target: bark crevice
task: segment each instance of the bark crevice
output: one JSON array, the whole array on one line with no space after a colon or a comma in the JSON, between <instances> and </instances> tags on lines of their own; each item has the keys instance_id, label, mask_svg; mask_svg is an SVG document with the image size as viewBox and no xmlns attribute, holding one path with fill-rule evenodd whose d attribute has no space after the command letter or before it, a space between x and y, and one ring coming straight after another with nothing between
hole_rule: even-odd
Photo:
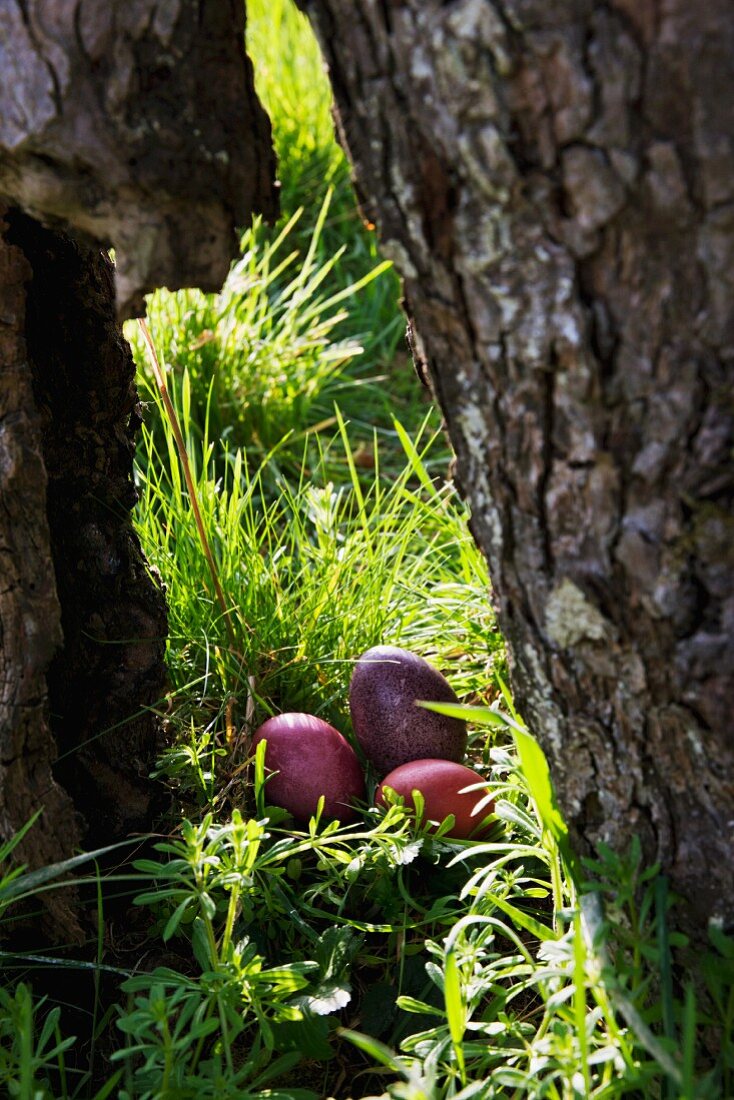
<instances>
[{"instance_id":1,"label":"bark crevice","mask_svg":"<svg viewBox=\"0 0 734 1100\"><path fill-rule=\"evenodd\" d=\"M0 281L5 309L0 331L0 475L3 506L0 510L0 568L5 581L0 607L0 834L7 839L41 809L41 820L24 838L16 857L34 867L64 859L79 846L99 847L150 825L162 797L149 778L158 747L157 722L150 709L165 691L164 654L167 618L162 591L148 573L129 515L136 499L132 476L133 441L139 414L132 356L116 319L112 265L106 255L43 227L17 210L5 209L0 227ZM52 893L46 897L49 922L73 939L79 935L73 895Z\"/></svg>"}]
</instances>

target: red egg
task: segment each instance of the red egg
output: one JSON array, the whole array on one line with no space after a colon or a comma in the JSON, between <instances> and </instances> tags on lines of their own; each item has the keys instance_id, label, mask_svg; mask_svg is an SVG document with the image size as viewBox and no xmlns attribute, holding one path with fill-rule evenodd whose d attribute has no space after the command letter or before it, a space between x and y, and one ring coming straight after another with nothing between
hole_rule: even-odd
<instances>
[{"instance_id":1,"label":"red egg","mask_svg":"<svg viewBox=\"0 0 734 1100\"><path fill-rule=\"evenodd\" d=\"M355 752L343 736L332 726L318 717L302 713L287 713L273 717L260 726L253 738L253 751L264 738L267 742L265 760L266 774L271 773L265 787L266 800L287 810L296 818L305 822L316 813L319 797L324 796L324 815L347 823L356 817L352 802L365 799L365 784L361 766Z\"/></svg>"},{"instance_id":2,"label":"red egg","mask_svg":"<svg viewBox=\"0 0 734 1100\"><path fill-rule=\"evenodd\" d=\"M376 805L386 805L383 791L385 787L389 787L404 798L406 806L415 807L412 791L417 790L423 795L426 819L439 823L451 813L455 816L455 824L447 835L456 838L466 839L476 832L480 834L487 829L479 827L486 816L494 810L493 802L485 804L478 813L474 813L476 807L486 796L486 788L460 793L466 787L483 781L483 777L466 766L442 759L423 759L409 762L396 768L387 775L377 789L375 799Z\"/></svg>"}]
</instances>

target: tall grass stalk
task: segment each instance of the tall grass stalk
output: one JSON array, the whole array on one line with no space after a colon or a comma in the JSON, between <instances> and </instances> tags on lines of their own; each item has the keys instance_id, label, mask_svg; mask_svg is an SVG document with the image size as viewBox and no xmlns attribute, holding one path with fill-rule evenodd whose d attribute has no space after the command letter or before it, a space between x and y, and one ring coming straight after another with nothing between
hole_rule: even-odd
<instances>
[{"instance_id":1,"label":"tall grass stalk","mask_svg":"<svg viewBox=\"0 0 734 1100\"><path fill-rule=\"evenodd\" d=\"M194 482L191 472L186 446L175 409L169 395L165 379L149 329L145 320L140 318L138 323L143 334L153 372L176 445L189 495L190 504L203 550L209 569L212 582L227 628L231 644L235 646L235 635L229 611L220 582L217 569L203 522Z\"/></svg>"}]
</instances>

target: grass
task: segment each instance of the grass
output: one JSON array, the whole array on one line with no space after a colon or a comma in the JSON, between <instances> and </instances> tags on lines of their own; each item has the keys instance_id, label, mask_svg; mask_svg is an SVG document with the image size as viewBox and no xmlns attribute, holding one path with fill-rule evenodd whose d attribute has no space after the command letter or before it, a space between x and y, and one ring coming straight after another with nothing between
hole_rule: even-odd
<instances>
[{"instance_id":1,"label":"grass","mask_svg":"<svg viewBox=\"0 0 734 1100\"><path fill-rule=\"evenodd\" d=\"M277 708L310 710L344 722L344 702L353 659L385 636L427 648L438 658L465 650L461 675L465 680L485 669L502 646L487 602L487 570L466 529L465 514L449 485L434 486L424 463L436 441L436 434L423 425L414 441L403 433L406 450L403 471L386 482L380 470L380 443L373 441L374 466L367 486L357 472L345 422L336 408L338 431L329 442L317 441L319 461L297 484L281 478L274 492L265 485L263 468L250 472L244 451L228 452L217 461L206 438L202 448L209 458L192 461L193 482L233 628L232 638L208 574L207 561L169 435L165 453L158 453L151 433L140 473L141 499L139 529L148 558L164 574L169 592L170 662L174 692L189 693L192 682L201 676L198 700L252 697L262 715ZM342 465L350 480L338 487L323 474ZM182 409L183 433L191 440L190 420Z\"/></svg>"},{"instance_id":2,"label":"grass","mask_svg":"<svg viewBox=\"0 0 734 1100\"><path fill-rule=\"evenodd\" d=\"M273 233L258 222L242 236L242 252L220 295L204 295L194 290L177 294L158 292L149 303L150 325L160 337L161 355L171 369L170 386L186 409L190 428L201 436L205 420L210 438L226 439L232 447L244 446L251 462L260 463L267 455L274 470L273 449L278 447L278 464L293 477L298 477L304 459L301 441L335 424L334 403L358 414L362 440L368 446L375 427L389 431L392 407L373 357L365 361L365 333L355 332L347 305L389 272L389 263L381 262L345 285L333 284L345 246L325 257L322 236L332 194L326 192L303 255L292 235L303 213L300 209ZM348 317L352 323L350 335L339 335ZM143 362L142 345L133 332L133 341Z\"/></svg>"},{"instance_id":3,"label":"grass","mask_svg":"<svg viewBox=\"0 0 734 1100\"><path fill-rule=\"evenodd\" d=\"M462 1100L481 1098L725 1097L734 1094L734 943L717 927L697 960L674 925L674 902L657 867L644 865L639 848L579 861L557 808L544 757L505 689L503 646L490 608L487 569L468 532L466 511L446 477L449 456L438 420L401 355L396 281L356 213L343 156L332 140L325 80L307 24L287 0L251 0L249 39L279 151L284 214L276 228L256 224L242 234L242 252L220 296L158 293L150 300L149 321L171 407L167 407L139 334L132 329L147 417L137 457L138 531L149 559L167 584L170 691L160 710L169 738L156 773L172 794L175 810L150 852L114 871L99 871L96 852L32 874L12 865L13 841L0 850L0 930L13 928L15 913L73 873L94 914L95 931L85 949L5 954L0 994L0 1095L30 1098L224 1098ZM268 803L262 756L251 759L248 737L264 718L283 709L319 713L351 737L347 692L353 660L378 641L405 645L441 667L470 711L470 757L496 803L493 830L481 841L458 841L416 826L400 805L377 811L369 800L350 828L316 818L304 827ZM89 1003L74 1013L60 1002L58 974L91 981ZM120 927L107 908L113 896L136 902Z\"/></svg>"},{"instance_id":4,"label":"grass","mask_svg":"<svg viewBox=\"0 0 734 1100\"><path fill-rule=\"evenodd\" d=\"M248 6L248 48L256 59L255 76L257 91L273 122L274 145L278 156L282 211L286 219L302 206L313 214L320 208L325 190L332 187L335 195L323 233L324 255L331 255L348 244L335 275L336 284L345 287L381 262L374 230L365 224L356 206L346 156L334 140L331 110L331 95L320 52L307 21L290 0L254 0ZM400 289L396 275L391 274L374 283L350 307L356 332L367 333L370 356L375 362L392 365L395 347L402 338L404 325L395 308ZM304 247L311 236L311 218L300 224Z\"/></svg>"}]
</instances>

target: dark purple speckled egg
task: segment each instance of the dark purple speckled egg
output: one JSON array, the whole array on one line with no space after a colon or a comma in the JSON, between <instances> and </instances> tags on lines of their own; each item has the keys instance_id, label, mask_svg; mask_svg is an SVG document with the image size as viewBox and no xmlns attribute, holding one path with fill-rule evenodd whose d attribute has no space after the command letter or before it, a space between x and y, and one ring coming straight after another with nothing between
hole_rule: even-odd
<instances>
[{"instance_id":1,"label":"dark purple speckled egg","mask_svg":"<svg viewBox=\"0 0 734 1100\"><path fill-rule=\"evenodd\" d=\"M354 732L367 757L372 761L381 778L400 765L418 759L439 758L459 763L463 758L467 742L466 725L463 721L437 714L415 705L416 700L458 704L458 698L444 677L424 659L409 651L393 646L377 646L364 653L355 666L350 685L350 706Z\"/></svg>"}]
</instances>

